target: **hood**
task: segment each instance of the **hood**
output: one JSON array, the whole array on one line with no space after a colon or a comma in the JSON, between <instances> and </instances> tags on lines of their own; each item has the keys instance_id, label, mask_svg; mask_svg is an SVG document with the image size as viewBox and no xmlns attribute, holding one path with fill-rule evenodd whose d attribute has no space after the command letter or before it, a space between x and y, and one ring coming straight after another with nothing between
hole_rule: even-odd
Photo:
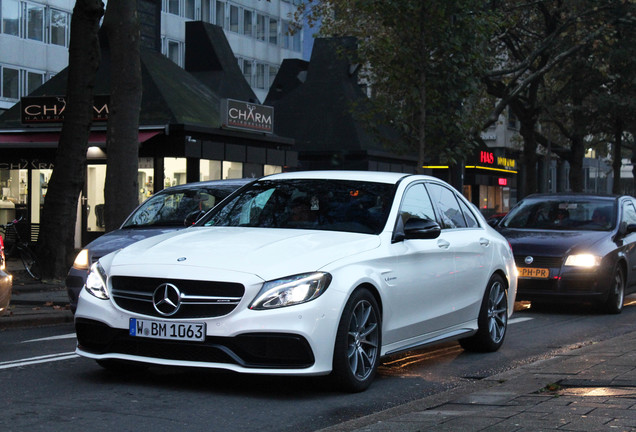
<instances>
[{"instance_id":1,"label":"hood","mask_svg":"<svg viewBox=\"0 0 636 432\"><path fill-rule=\"evenodd\" d=\"M90 255L93 259L97 259L111 252L125 247L144 239L162 234L174 232L179 229L184 229L184 227L164 227L162 228L144 228L120 229L112 231L99 237L88 244L85 248L89 250Z\"/></svg>"},{"instance_id":2,"label":"hood","mask_svg":"<svg viewBox=\"0 0 636 432\"><path fill-rule=\"evenodd\" d=\"M236 227L192 227L180 232L158 236L133 244L117 254L112 263L112 269L115 273L117 266L157 266L192 266L254 274L266 281L289 275L319 270L328 264L343 258L376 248L380 245L379 236L344 232Z\"/></svg>"},{"instance_id":3,"label":"hood","mask_svg":"<svg viewBox=\"0 0 636 432\"><path fill-rule=\"evenodd\" d=\"M511 244L514 255L535 254L539 253L544 256L563 256L569 251L575 251L579 249L588 249L592 248L605 239L610 238L610 233L603 231L569 231L513 229L508 228L499 230Z\"/></svg>"}]
</instances>

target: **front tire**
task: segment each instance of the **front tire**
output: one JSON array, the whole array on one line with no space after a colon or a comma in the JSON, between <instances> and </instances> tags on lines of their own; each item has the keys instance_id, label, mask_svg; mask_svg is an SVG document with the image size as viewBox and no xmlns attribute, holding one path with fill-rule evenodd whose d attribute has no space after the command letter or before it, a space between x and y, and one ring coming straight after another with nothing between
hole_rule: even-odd
<instances>
[{"instance_id":1,"label":"front tire","mask_svg":"<svg viewBox=\"0 0 636 432\"><path fill-rule=\"evenodd\" d=\"M381 342L381 321L380 310L374 296L366 289L359 289L353 293L346 305L338 327L335 344L333 363L333 377L339 387L346 391L353 392L360 392L365 390L369 387L375 376L379 362Z\"/></svg>"},{"instance_id":2,"label":"front tire","mask_svg":"<svg viewBox=\"0 0 636 432\"><path fill-rule=\"evenodd\" d=\"M33 279L37 280L41 280L41 276L42 278L40 267L35 254L29 249L24 248L20 250L20 256L26 271Z\"/></svg>"},{"instance_id":3,"label":"front tire","mask_svg":"<svg viewBox=\"0 0 636 432\"><path fill-rule=\"evenodd\" d=\"M625 279L624 272L620 264L616 264L614 271L609 293L606 301L603 306L604 311L609 314L619 314L622 312L624 299Z\"/></svg>"},{"instance_id":4,"label":"front tire","mask_svg":"<svg viewBox=\"0 0 636 432\"><path fill-rule=\"evenodd\" d=\"M465 350L477 352L493 352L498 350L503 343L507 329L508 317L508 303L506 285L503 279L500 275L493 275L489 281L482 302L478 318L478 331L473 336L460 340L459 343Z\"/></svg>"}]
</instances>

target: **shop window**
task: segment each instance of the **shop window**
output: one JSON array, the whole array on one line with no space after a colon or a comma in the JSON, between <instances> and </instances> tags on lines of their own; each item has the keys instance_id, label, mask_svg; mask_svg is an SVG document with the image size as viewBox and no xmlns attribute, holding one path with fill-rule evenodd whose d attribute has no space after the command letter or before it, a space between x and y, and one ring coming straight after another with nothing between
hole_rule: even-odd
<instances>
[{"instance_id":1,"label":"shop window","mask_svg":"<svg viewBox=\"0 0 636 432\"><path fill-rule=\"evenodd\" d=\"M164 188L178 185L187 183L186 176L186 158L164 158Z\"/></svg>"},{"instance_id":2,"label":"shop window","mask_svg":"<svg viewBox=\"0 0 636 432\"><path fill-rule=\"evenodd\" d=\"M218 180L222 178L222 165L221 161L213 160L200 160L200 174L199 178L203 181L212 180Z\"/></svg>"},{"instance_id":3,"label":"shop window","mask_svg":"<svg viewBox=\"0 0 636 432\"><path fill-rule=\"evenodd\" d=\"M239 162L235 162L223 161L222 164L222 179L243 178L243 163Z\"/></svg>"},{"instance_id":4,"label":"shop window","mask_svg":"<svg viewBox=\"0 0 636 432\"><path fill-rule=\"evenodd\" d=\"M181 56L181 43L177 41L170 40L166 40L166 48L165 55L171 60L175 63L180 66L182 65Z\"/></svg>"},{"instance_id":5,"label":"shop window","mask_svg":"<svg viewBox=\"0 0 636 432\"><path fill-rule=\"evenodd\" d=\"M19 11L19 1L15 0L3 0L1 3L2 29L2 33L15 36L20 36L19 19L20 16Z\"/></svg>"},{"instance_id":6,"label":"shop window","mask_svg":"<svg viewBox=\"0 0 636 432\"><path fill-rule=\"evenodd\" d=\"M104 190L106 174L106 164L89 164L87 168L85 207L87 231L96 232L105 232L104 214L103 211L105 201L104 194Z\"/></svg>"},{"instance_id":7,"label":"shop window","mask_svg":"<svg viewBox=\"0 0 636 432\"><path fill-rule=\"evenodd\" d=\"M216 0L216 4L215 19L215 24L223 28L225 28L225 2Z\"/></svg>"},{"instance_id":8,"label":"shop window","mask_svg":"<svg viewBox=\"0 0 636 432\"><path fill-rule=\"evenodd\" d=\"M270 175L280 173L282 173L282 166L274 165L266 165L268 164L264 165L264 175Z\"/></svg>"},{"instance_id":9,"label":"shop window","mask_svg":"<svg viewBox=\"0 0 636 432\"><path fill-rule=\"evenodd\" d=\"M279 44L278 43L278 20L270 17L269 20L269 43L275 45Z\"/></svg>"},{"instance_id":10,"label":"shop window","mask_svg":"<svg viewBox=\"0 0 636 432\"><path fill-rule=\"evenodd\" d=\"M243 19L243 34L250 36L252 36L253 32L253 15L252 11L248 10L244 10Z\"/></svg>"},{"instance_id":11,"label":"shop window","mask_svg":"<svg viewBox=\"0 0 636 432\"><path fill-rule=\"evenodd\" d=\"M238 33L239 31L239 10L238 6L230 5L230 22L229 29L230 31Z\"/></svg>"},{"instance_id":12,"label":"shop window","mask_svg":"<svg viewBox=\"0 0 636 432\"><path fill-rule=\"evenodd\" d=\"M266 19L265 15L257 14L256 35L256 39L264 41L265 39L265 33Z\"/></svg>"},{"instance_id":13,"label":"shop window","mask_svg":"<svg viewBox=\"0 0 636 432\"><path fill-rule=\"evenodd\" d=\"M50 32L49 39L51 44L68 47L68 39L69 17L69 13L53 9L50 9Z\"/></svg>"},{"instance_id":14,"label":"shop window","mask_svg":"<svg viewBox=\"0 0 636 432\"><path fill-rule=\"evenodd\" d=\"M26 37L29 39L39 41L44 41L44 7L39 5L27 3L26 6L26 29L27 27Z\"/></svg>"}]
</instances>

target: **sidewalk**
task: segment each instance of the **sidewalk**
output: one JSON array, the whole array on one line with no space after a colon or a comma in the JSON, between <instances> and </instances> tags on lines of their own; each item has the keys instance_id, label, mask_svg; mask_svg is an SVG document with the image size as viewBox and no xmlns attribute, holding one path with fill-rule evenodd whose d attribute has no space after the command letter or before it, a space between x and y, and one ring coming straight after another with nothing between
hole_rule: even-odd
<instances>
[{"instance_id":1,"label":"sidewalk","mask_svg":"<svg viewBox=\"0 0 636 432\"><path fill-rule=\"evenodd\" d=\"M534 431L636 431L636 331L615 338L573 349L549 359L539 361L391 409L324 429L319 432L343 432L488 431L517 432Z\"/></svg>"},{"instance_id":2,"label":"sidewalk","mask_svg":"<svg viewBox=\"0 0 636 432\"><path fill-rule=\"evenodd\" d=\"M69 308L69 301L63 281L51 283L45 283L34 280L26 273L20 259L10 258L7 261L7 272L13 276L13 288L8 311L5 315L0 316L0 330L11 327L20 327L39 326L73 322L73 316Z\"/></svg>"}]
</instances>

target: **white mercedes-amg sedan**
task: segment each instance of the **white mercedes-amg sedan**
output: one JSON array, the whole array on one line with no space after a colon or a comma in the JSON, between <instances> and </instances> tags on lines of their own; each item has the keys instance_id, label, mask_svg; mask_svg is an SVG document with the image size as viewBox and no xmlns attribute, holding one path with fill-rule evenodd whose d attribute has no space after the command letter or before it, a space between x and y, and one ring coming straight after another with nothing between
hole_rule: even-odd
<instances>
[{"instance_id":1,"label":"white mercedes-amg sedan","mask_svg":"<svg viewBox=\"0 0 636 432\"><path fill-rule=\"evenodd\" d=\"M474 206L453 188L439 179L421 175L356 171L314 171L277 174L260 179L227 198L190 228L146 239L100 258L93 266L79 298L75 321L78 342L77 353L113 370L152 365L166 365L217 368L246 373L284 375L329 375L345 391L363 391L371 384L382 357L434 343L456 339L465 349L487 352L496 350L502 345L515 299L517 283L513 255L507 241L489 226Z\"/></svg>"}]
</instances>

